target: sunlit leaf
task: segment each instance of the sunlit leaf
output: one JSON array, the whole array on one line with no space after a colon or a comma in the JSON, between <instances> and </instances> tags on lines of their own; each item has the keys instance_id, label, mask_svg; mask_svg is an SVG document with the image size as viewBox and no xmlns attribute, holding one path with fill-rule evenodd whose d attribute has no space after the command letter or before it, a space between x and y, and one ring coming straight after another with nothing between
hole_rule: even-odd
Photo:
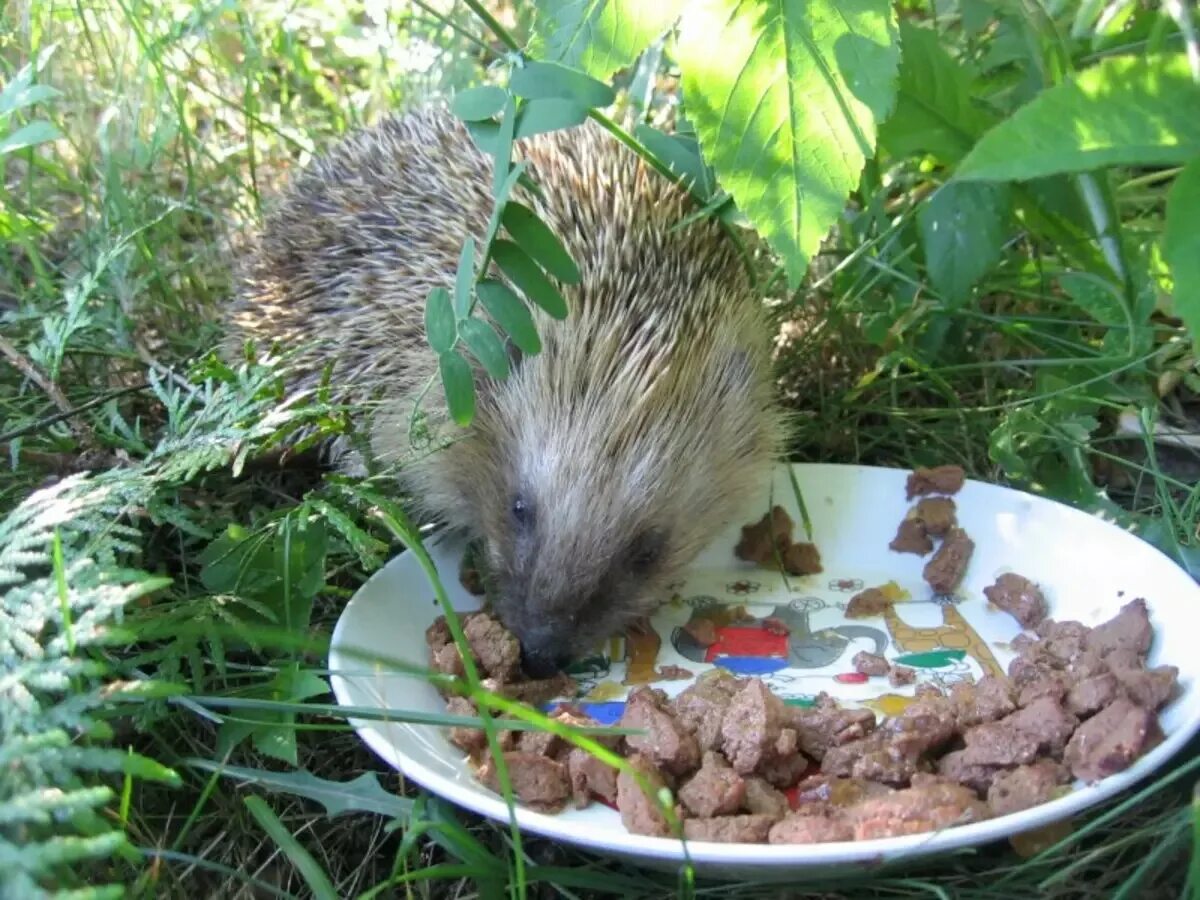
<instances>
[{"instance_id":1,"label":"sunlit leaf","mask_svg":"<svg viewBox=\"0 0 1200 900\"><path fill-rule=\"evenodd\" d=\"M1194 341L1200 343L1200 155L1189 163L1177 176L1167 199L1166 210L1166 223L1163 241L1163 255L1170 269L1174 284L1173 295L1174 312L1184 321Z\"/></svg>"},{"instance_id":2,"label":"sunlit leaf","mask_svg":"<svg viewBox=\"0 0 1200 900\"><path fill-rule=\"evenodd\" d=\"M615 101L615 93L611 87L598 80L569 67L550 62L529 62L513 71L509 86L513 93L530 100L545 99L559 99L568 100L590 108L605 108Z\"/></svg>"},{"instance_id":3,"label":"sunlit leaf","mask_svg":"<svg viewBox=\"0 0 1200 900\"><path fill-rule=\"evenodd\" d=\"M951 182L940 187L921 206L918 213L918 222L928 273L935 287L945 300L953 304L960 304L969 298L971 289L997 263L1010 232L1011 199L1008 186L1003 185Z\"/></svg>"},{"instance_id":4,"label":"sunlit leaf","mask_svg":"<svg viewBox=\"0 0 1200 900\"><path fill-rule=\"evenodd\" d=\"M678 17L688 0L536 0L537 15L534 24L535 41L531 49L534 56L579 68L596 78L606 80L617 70L630 65L647 46L664 33Z\"/></svg>"},{"instance_id":5,"label":"sunlit leaf","mask_svg":"<svg viewBox=\"0 0 1200 900\"><path fill-rule=\"evenodd\" d=\"M486 120L498 115L503 109L508 95L504 90L496 86L488 85L470 88L457 93L451 103L451 111L460 119L467 122Z\"/></svg>"}]
</instances>

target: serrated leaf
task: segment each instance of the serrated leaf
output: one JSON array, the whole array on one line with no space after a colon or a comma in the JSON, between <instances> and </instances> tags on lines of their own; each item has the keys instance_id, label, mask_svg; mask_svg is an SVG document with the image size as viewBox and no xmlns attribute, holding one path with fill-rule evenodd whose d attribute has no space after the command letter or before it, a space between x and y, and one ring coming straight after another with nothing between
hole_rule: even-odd
<instances>
[{"instance_id":1,"label":"serrated leaf","mask_svg":"<svg viewBox=\"0 0 1200 900\"><path fill-rule=\"evenodd\" d=\"M1010 231L1011 199L1008 185L949 182L941 186L921 206L918 212L918 223L929 276L940 295L951 304L958 305L967 300L973 287L999 260Z\"/></svg>"},{"instance_id":2,"label":"serrated leaf","mask_svg":"<svg viewBox=\"0 0 1200 900\"><path fill-rule=\"evenodd\" d=\"M469 318L460 323L463 341L493 379L500 380L507 378L509 371L509 362L503 343L489 324L477 318Z\"/></svg>"},{"instance_id":3,"label":"serrated leaf","mask_svg":"<svg viewBox=\"0 0 1200 900\"><path fill-rule=\"evenodd\" d=\"M899 27L902 52L899 70L895 111L879 128L879 144L892 156L897 158L926 153L932 154L945 164L952 164L962 158L995 118L981 111L971 100L976 91L971 73L962 63L951 57L935 31L902 20Z\"/></svg>"},{"instance_id":4,"label":"serrated leaf","mask_svg":"<svg viewBox=\"0 0 1200 900\"><path fill-rule=\"evenodd\" d=\"M456 272L453 306L455 317L460 320L468 315L472 296L471 289L474 277L475 255L475 243L474 238L468 236L461 250Z\"/></svg>"},{"instance_id":5,"label":"serrated leaf","mask_svg":"<svg viewBox=\"0 0 1200 900\"><path fill-rule=\"evenodd\" d=\"M520 203L511 200L505 207L502 218L502 223L516 243L551 275L564 283L577 284L580 280L580 273L574 261L552 230L530 209Z\"/></svg>"},{"instance_id":6,"label":"serrated leaf","mask_svg":"<svg viewBox=\"0 0 1200 900\"><path fill-rule=\"evenodd\" d=\"M431 348L436 354L444 354L452 348L457 338L455 317L449 294L443 286L432 289L427 299L425 311L425 325L427 340Z\"/></svg>"},{"instance_id":7,"label":"serrated leaf","mask_svg":"<svg viewBox=\"0 0 1200 900\"><path fill-rule=\"evenodd\" d=\"M389 793L381 786L375 773L367 772L350 781L332 781L320 778L305 770L282 772L221 765L204 759L191 759L188 764L196 768L221 774L261 788L268 791L286 793L306 798L321 804L330 818L353 812L370 812L393 818L407 819L412 809L412 801Z\"/></svg>"},{"instance_id":8,"label":"serrated leaf","mask_svg":"<svg viewBox=\"0 0 1200 900\"><path fill-rule=\"evenodd\" d=\"M532 355L540 352L542 345L532 316L526 304L502 282L489 279L480 282L476 289L478 298L491 318L507 333L513 342L522 352Z\"/></svg>"},{"instance_id":9,"label":"serrated leaf","mask_svg":"<svg viewBox=\"0 0 1200 900\"><path fill-rule=\"evenodd\" d=\"M51 141L57 140L61 136L61 132L49 122L38 120L27 124L0 139L0 156Z\"/></svg>"},{"instance_id":10,"label":"serrated leaf","mask_svg":"<svg viewBox=\"0 0 1200 900\"><path fill-rule=\"evenodd\" d=\"M610 86L572 68L555 63L533 61L513 70L510 80L509 87L512 92L529 100L552 99L568 100L588 108L604 108L615 102L615 93Z\"/></svg>"},{"instance_id":11,"label":"serrated leaf","mask_svg":"<svg viewBox=\"0 0 1200 900\"><path fill-rule=\"evenodd\" d=\"M1046 90L987 133L959 166L957 178L980 180L1025 180L1063 172L1080 172L1113 165L1163 165L1184 163L1200 154L1200 86L1193 81L1183 53L1145 57L1109 57L1082 71L1074 78Z\"/></svg>"},{"instance_id":12,"label":"serrated leaf","mask_svg":"<svg viewBox=\"0 0 1200 900\"><path fill-rule=\"evenodd\" d=\"M503 109L509 94L501 88L493 85L485 85L459 91L454 97L451 103L451 111L458 119L468 122L487 120L499 114Z\"/></svg>"},{"instance_id":13,"label":"serrated leaf","mask_svg":"<svg viewBox=\"0 0 1200 900\"><path fill-rule=\"evenodd\" d=\"M537 0L532 55L578 68L598 79L608 80L614 72L631 64L645 48L665 32L679 16L687 0L545 0Z\"/></svg>"},{"instance_id":14,"label":"serrated leaf","mask_svg":"<svg viewBox=\"0 0 1200 900\"><path fill-rule=\"evenodd\" d=\"M475 411L475 395L471 367L463 357L454 352L446 352L439 356L439 370L449 411L453 420L459 425L464 427L472 421Z\"/></svg>"},{"instance_id":15,"label":"serrated leaf","mask_svg":"<svg viewBox=\"0 0 1200 900\"><path fill-rule=\"evenodd\" d=\"M527 298L555 319L564 319L568 314L568 308L565 300L536 264L521 248L509 241L501 239L493 242L492 251L493 258L502 271Z\"/></svg>"},{"instance_id":16,"label":"serrated leaf","mask_svg":"<svg viewBox=\"0 0 1200 900\"><path fill-rule=\"evenodd\" d=\"M893 103L898 56L892 10L889 0L811 0L802 4L776 0L700 0L683 19L676 56L683 69L688 110L707 158L738 207L783 259L791 286L797 286L810 259L840 214L868 156L874 153L876 122L886 117Z\"/></svg>"},{"instance_id":17,"label":"serrated leaf","mask_svg":"<svg viewBox=\"0 0 1200 900\"><path fill-rule=\"evenodd\" d=\"M1184 321L1195 343L1200 344L1200 155L1191 161L1177 176L1168 195L1166 207L1166 220L1162 249L1173 279L1173 312Z\"/></svg>"}]
</instances>

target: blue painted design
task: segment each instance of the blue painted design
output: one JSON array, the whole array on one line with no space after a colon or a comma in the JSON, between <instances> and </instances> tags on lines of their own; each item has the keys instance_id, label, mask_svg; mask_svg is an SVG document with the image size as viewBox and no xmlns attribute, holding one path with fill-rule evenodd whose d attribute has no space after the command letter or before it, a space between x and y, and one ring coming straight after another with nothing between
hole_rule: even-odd
<instances>
[{"instance_id":1,"label":"blue painted design","mask_svg":"<svg viewBox=\"0 0 1200 900\"><path fill-rule=\"evenodd\" d=\"M623 713L625 701L608 701L606 702L582 702L577 704L583 712L602 725L615 725Z\"/></svg>"},{"instance_id":2,"label":"blue painted design","mask_svg":"<svg viewBox=\"0 0 1200 900\"><path fill-rule=\"evenodd\" d=\"M714 665L727 670L735 674L748 676L770 674L788 667L788 659L773 657L756 657L722 656L713 660Z\"/></svg>"}]
</instances>

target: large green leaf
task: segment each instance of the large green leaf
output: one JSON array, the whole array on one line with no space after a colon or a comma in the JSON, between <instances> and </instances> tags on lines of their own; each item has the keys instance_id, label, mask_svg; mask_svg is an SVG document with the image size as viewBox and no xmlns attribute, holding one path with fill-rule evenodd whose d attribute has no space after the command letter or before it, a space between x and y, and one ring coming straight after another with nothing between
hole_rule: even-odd
<instances>
[{"instance_id":1,"label":"large green leaf","mask_svg":"<svg viewBox=\"0 0 1200 900\"><path fill-rule=\"evenodd\" d=\"M540 352L542 346L532 315L523 301L505 285L498 281L486 279L477 284L477 295L487 312L497 324L507 332L515 345L525 354L535 354Z\"/></svg>"},{"instance_id":2,"label":"large green leaf","mask_svg":"<svg viewBox=\"0 0 1200 900\"><path fill-rule=\"evenodd\" d=\"M439 355L439 370L449 411L453 420L460 426L467 426L473 420L476 408L476 403L472 371L468 362L456 352L451 351Z\"/></svg>"},{"instance_id":3,"label":"large green leaf","mask_svg":"<svg viewBox=\"0 0 1200 900\"><path fill-rule=\"evenodd\" d=\"M879 128L879 144L896 158L929 152L947 165L956 162L968 152L993 119L972 102L973 80L971 72L949 54L933 30L902 21L899 28L902 48L896 104L893 114Z\"/></svg>"},{"instance_id":4,"label":"large green leaf","mask_svg":"<svg viewBox=\"0 0 1200 900\"><path fill-rule=\"evenodd\" d=\"M798 284L811 257L838 218L868 156L873 155L877 122L886 117L892 106L899 55L891 6L886 0L809 0L803 3L774 0L700 0L683 19L677 55L683 70L687 109L707 158L743 213L783 259L792 285Z\"/></svg>"},{"instance_id":5,"label":"large green leaf","mask_svg":"<svg viewBox=\"0 0 1200 900\"><path fill-rule=\"evenodd\" d=\"M929 275L935 287L945 300L956 305L967 301L972 288L998 261L1009 232L1011 201L1008 185L950 182L937 190L919 209L918 222Z\"/></svg>"},{"instance_id":6,"label":"large green leaf","mask_svg":"<svg viewBox=\"0 0 1200 900\"><path fill-rule=\"evenodd\" d=\"M606 81L616 71L631 64L646 47L665 32L677 18L688 0L536 0L537 14L534 25L533 55L579 68L596 78Z\"/></svg>"},{"instance_id":7,"label":"large green leaf","mask_svg":"<svg viewBox=\"0 0 1200 900\"><path fill-rule=\"evenodd\" d=\"M1079 172L1112 165L1161 165L1182 163L1200 154L1200 87L1192 79L1184 53L1146 57L1110 57L1087 69L1074 78L1048 89L986 134L959 166L957 177L981 180L1025 180L1062 172Z\"/></svg>"},{"instance_id":8,"label":"large green leaf","mask_svg":"<svg viewBox=\"0 0 1200 900\"><path fill-rule=\"evenodd\" d=\"M1189 163L1177 177L1167 198L1165 231L1163 241L1163 255L1169 266L1174 284L1173 291L1173 310L1186 324L1194 341L1200 342L1200 155Z\"/></svg>"}]
</instances>

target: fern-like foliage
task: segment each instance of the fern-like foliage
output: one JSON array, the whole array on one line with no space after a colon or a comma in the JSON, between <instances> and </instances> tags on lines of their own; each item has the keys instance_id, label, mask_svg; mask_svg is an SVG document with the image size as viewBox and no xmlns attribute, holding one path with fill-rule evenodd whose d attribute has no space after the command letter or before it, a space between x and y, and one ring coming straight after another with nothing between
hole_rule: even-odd
<instances>
[{"instance_id":1,"label":"fern-like foliage","mask_svg":"<svg viewBox=\"0 0 1200 900\"><path fill-rule=\"evenodd\" d=\"M155 446L140 460L126 467L68 478L30 495L0 523L0 899L9 900L50 896L121 896L121 884L96 884L96 864L119 854L137 860L110 806L121 777L176 782L177 774L148 758L106 746L111 734L103 713L114 704L160 697L175 690L175 686L120 677L106 655L106 647L132 640L121 626L127 604L170 583L135 568L142 521L181 523L172 495L177 487L204 472L232 464L319 419L329 421L329 410L300 398L282 404L275 366L254 364L234 370L210 364L209 375L196 383L152 381L152 389L166 414L166 425Z\"/></svg>"}]
</instances>

